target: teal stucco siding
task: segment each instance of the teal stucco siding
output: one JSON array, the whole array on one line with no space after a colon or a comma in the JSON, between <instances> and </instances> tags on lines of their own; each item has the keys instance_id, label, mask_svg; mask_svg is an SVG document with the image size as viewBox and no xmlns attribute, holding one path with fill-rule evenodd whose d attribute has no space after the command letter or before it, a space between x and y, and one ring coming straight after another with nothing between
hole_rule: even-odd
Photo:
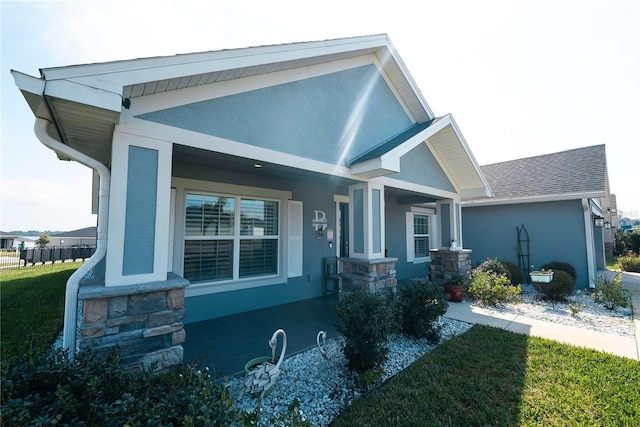
<instances>
[{"instance_id":1,"label":"teal stucco siding","mask_svg":"<svg viewBox=\"0 0 640 427\"><path fill-rule=\"evenodd\" d=\"M152 273L154 265L155 234L157 203L158 150L129 146L125 226L123 265L123 275L141 274Z\"/></svg>"},{"instance_id":2,"label":"teal stucco siding","mask_svg":"<svg viewBox=\"0 0 640 427\"><path fill-rule=\"evenodd\" d=\"M366 65L329 74L171 108L137 116L142 119L248 144L334 164L344 163L344 159L355 156L388 139L412 125L411 121L378 70L374 65Z\"/></svg>"},{"instance_id":3,"label":"teal stucco siding","mask_svg":"<svg viewBox=\"0 0 640 427\"><path fill-rule=\"evenodd\" d=\"M559 261L570 263L575 267L578 274L576 288L587 288L589 283L583 207L580 200L540 203L528 203L480 207L463 207L462 213L464 240L464 247L472 250L472 261L475 266L487 258L496 258L517 263L517 234L516 227L524 225L529 234L530 242L530 264L537 268L548 262Z\"/></svg>"}]
</instances>

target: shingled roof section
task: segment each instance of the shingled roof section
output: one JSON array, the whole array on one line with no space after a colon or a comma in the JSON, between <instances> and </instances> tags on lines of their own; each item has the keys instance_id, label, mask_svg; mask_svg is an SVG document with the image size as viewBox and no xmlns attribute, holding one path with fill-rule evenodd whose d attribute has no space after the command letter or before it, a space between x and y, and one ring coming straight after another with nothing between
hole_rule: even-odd
<instances>
[{"instance_id":1,"label":"shingled roof section","mask_svg":"<svg viewBox=\"0 0 640 427\"><path fill-rule=\"evenodd\" d=\"M494 193L495 199L517 199L533 197L566 195L580 193L606 192L606 161L605 144L560 152L481 166L481 169Z\"/></svg>"},{"instance_id":2,"label":"shingled roof section","mask_svg":"<svg viewBox=\"0 0 640 427\"><path fill-rule=\"evenodd\" d=\"M416 124L401 132L395 136L374 147L368 151L352 159L347 161L347 165L349 166L379 157L398 147L409 139L431 126L443 117L438 117L425 122Z\"/></svg>"}]
</instances>

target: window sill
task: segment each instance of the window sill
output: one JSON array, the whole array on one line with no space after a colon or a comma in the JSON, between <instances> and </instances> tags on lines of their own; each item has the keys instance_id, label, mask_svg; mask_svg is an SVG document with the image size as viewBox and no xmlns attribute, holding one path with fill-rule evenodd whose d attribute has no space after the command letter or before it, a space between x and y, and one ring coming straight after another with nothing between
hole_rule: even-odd
<instances>
[{"instance_id":1,"label":"window sill","mask_svg":"<svg viewBox=\"0 0 640 427\"><path fill-rule=\"evenodd\" d=\"M257 279L246 279L239 281L211 282L202 282L191 284L185 289L185 297L189 297L205 295L226 292L248 289L265 286L269 286L286 283L286 278L282 277L269 277L271 278Z\"/></svg>"}]
</instances>

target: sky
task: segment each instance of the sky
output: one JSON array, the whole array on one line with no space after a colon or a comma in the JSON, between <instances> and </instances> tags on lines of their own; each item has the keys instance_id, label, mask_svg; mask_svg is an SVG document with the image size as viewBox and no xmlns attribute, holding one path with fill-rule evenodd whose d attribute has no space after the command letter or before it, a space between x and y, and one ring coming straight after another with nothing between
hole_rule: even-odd
<instances>
[{"instance_id":1,"label":"sky","mask_svg":"<svg viewBox=\"0 0 640 427\"><path fill-rule=\"evenodd\" d=\"M33 132L34 117L10 75L11 68L39 78L41 68L275 44L312 41L386 33L436 116L452 113L477 162L482 165L606 143L609 182L621 214L640 218L640 8L639 0L421 0L369 1L231 0L146 0L0 1L1 29L1 63L0 230L68 231L95 225L97 216L91 214L91 170L77 163L58 160L55 154L40 143Z\"/></svg>"}]
</instances>

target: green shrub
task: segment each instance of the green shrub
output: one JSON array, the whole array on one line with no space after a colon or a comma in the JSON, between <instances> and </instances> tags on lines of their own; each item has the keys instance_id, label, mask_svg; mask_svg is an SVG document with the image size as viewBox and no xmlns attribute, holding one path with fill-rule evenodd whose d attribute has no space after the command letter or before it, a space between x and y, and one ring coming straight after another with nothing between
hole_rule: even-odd
<instances>
[{"instance_id":1,"label":"green shrub","mask_svg":"<svg viewBox=\"0 0 640 427\"><path fill-rule=\"evenodd\" d=\"M426 280L414 280L407 284L398 286L399 301L401 316L401 324L403 332L411 336L418 338L426 338L429 342L434 343L439 340L440 330L435 323L438 318L446 313L448 306L448 298L442 287L437 286Z\"/></svg>"},{"instance_id":2,"label":"green shrub","mask_svg":"<svg viewBox=\"0 0 640 427\"><path fill-rule=\"evenodd\" d=\"M525 279L524 274L520 267L516 264L510 261L501 261L505 268L509 271L510 275L506 276L511 278L511 283L515 285L524 283Z\"/></svg>"},{"instance_id":3,"label":"green shrub","mask_svg":"<svg viewBox=\"0 0 640 427\"><path fill-rule=\"evenodd\" d=\"M476 269L477 270L485 271L494 273L498 276L502 275L506 277L509 281L510 284L512 279L510 270L500 261L498 259L488 258L479 265Z\"/></svg>"},{"instance_id":4,"label":"green shrub","mask_svg":"<svg viewBox=\"0 0 640 427\"><path fill-rule=\"evenodd\" d=\"M626 256L622 256L618 258L618 263L623 271L630 272L640 272L640 255L635 255L631 254Z\"/></svg>"},{"instance_id":5,"label":"green shrub","mask_svg":"<svg viewBox=\"0 0 640 427\"><path fill-rule=\"evenodd\" d=\"M347 359L349 368L357 373L361 374L369 370L378 370L386 360L389 350L387 344L389 335L398 330L398 324L397 305L392 298L377 293L373 294L366 292L347 292L342 295L340 300L334 305L338 318L343 322L336 325L337 330L344 336L345 340L344 354Z\"/></svg>"},{"instance_id":6,"label":"green shrub","mask_svg":"<svg viewBox=\"0 0 640 427\"><path fill-rule=\"evenodd\" d=\"M575 285L575 281L570 275L570 274L563 270L554 270L554 276L550 283L545 283L533 282L534 289L545 297L553 301L564 301L566 297L574 291Z\"/></svg>"},{"instance_id":7,"label":"green shrub","mask_svg":"<svg viewBox=\"0 0 640 427\"><path fill-rule=\"evenodd\" d=\"M515 302L519 300L519 295L522 291L520 285L515 286L511 286L509 280L506 275L499 275L491 271L482 270L481 266L471 271L468 292L471 297L488 306L494 306L498 304L510 302Z\"/></svg>"},{"instance_id":8,"label":"green shrub","mask_svg":"<svg viewBox=\"0 0 640 427\"><path fill-rule=\"evenodd\" d=\"M206 372L202 372L192 367L176 369L167 373L155 374L150 370L140 373L127 372L123 370L119 353L115 350L106 361L89 351L79 352L71 362L64 351L48 356L42 354L28 355L3 365L2 374L1 418L4 425L85 425L89 426L160 425L197 425L204 426L243 425L244 415L232 408L232 401L223 385L218 383Z\"/></svg>"},{"instance_id":9,"label":"green shrub","mask_svg":"<svg viewBox=\"0 0 640 427\"><path fill-rule=\"evenodd\" d=\"M615 275L599 275L593 282L595 286L595 290L592 296L595 302L603 305L607 309L612 310L618 307L630 307L632 292L623 288L621 281L622 275L619 273Z\"/></svg>"},{"instance_id":10,"label":"green shrub","mask_svg":"<svg viewBox=\"0 0 640 427\"><path fill-rule=\"evenodd\" d=\"M574 283L577 279L577 273L575 269L571 264L564 262L556 261L552 261L552 262L545 264L541 266L541 270L553 270L554 272L560 270L565 272L569 274L572 279Z\"/></svg>"}]
</instances>

